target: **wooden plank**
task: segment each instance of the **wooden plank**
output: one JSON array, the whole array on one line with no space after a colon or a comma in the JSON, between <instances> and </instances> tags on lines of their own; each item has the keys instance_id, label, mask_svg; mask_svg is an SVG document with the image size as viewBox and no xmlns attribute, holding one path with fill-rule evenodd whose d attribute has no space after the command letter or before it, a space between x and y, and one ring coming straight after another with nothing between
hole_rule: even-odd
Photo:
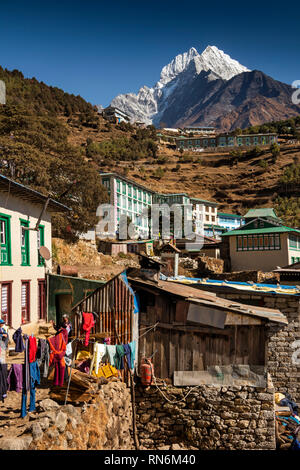
<instances>
[{"instance_id":1,"label":"wooden plank","mask_svg":"<svg viewBox=\"0 0 300 470\"><path fill-rule=\"evenodd\" d=\"M175 322L186 323L187 316L189 305L189 303L185 301L179 301L176 303Z\"/></svg>"},{"instance_id":2,"label":"wooden plank","mask_svg":"<svg viewBox=\"0 0 300 470\"><path fill-rule=\"evenodd\" d=\"M169 331L165 330L162 330L161 333L161 378L168 378L169 376Z\"/></svg>"},{"instance_id":3,"label":"wooden plank","mask_svg":"<svg viewBox=\"0 0 300 470\"><path fill-rule=\"evenodd\" d=\"M225 325L259 325L264 324L264 321L260 319L245 315L241 315L230 312L227 312L226 320L225 321Z\"/></svg>"},{"instance_id":4,"label":"wooden plank","mask_svg":"<svg viewBox=\"0 0 300 470\"><path fill-rule=\"evenodd\" d=\"M163 328L170 329L174 331L183 331L188 332L203 333L208 334L223 335L227 336L230 335L229 329L223 330L221 330L213 328L196 326L184 325L177 325L159 322L159 323L156 328ZM152 326L157 322L152 323L144 322L144 320L140 321L140 326Z\"/></svg>"},{"instance_id":5,"label":"wooden plank","mask_svg":"<svg viewBox=\"0 0 300 470\"><path fill-rule=\"evenodd\" d=\"M172 331L170 331L169 336L169 358L168 371L169 377L172 377L172 375L175 369L176 357L175 358L176 350L176 343L174 340L176 335L177 334Z\"/></svg>"},{"instance_id":6,"label":"wooden plank","mask_svg":"<svg viewBox=\"0 0 300 470\"><path fill-rule=\"evenodd\" d=\"M202 370L204 369L203 356L202 352L201 351L201 336L196 334L193 335L193 340L192 344L193 348L192 353L193 351L192 360L192 370L197 371Z\"/></svg>"}]
</instances>

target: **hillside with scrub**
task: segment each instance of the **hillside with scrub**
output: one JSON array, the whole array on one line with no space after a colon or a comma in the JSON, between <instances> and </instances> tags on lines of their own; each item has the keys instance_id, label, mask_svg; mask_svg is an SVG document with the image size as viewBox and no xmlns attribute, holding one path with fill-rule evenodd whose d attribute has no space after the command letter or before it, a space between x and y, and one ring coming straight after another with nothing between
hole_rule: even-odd
<instances>
[{"instance_id":1,"label":"hillside with scrub","mask_svg":"<svg viewBox=\"0 0 300 470\"><path fill-rule=\"evenodd\" d=\"M274 206L287 224L299 227L299 179L300 147L297 134L299 125L299 117L276 123L265 123L266 128L237 130L236 133L276 131L280 133L280 147L257 148L246 151L236 150L210 153L202 152L178 152L173 137L157 131L153 126L141 129L129 123L112 123L103 118L94 106L83 99L33 79L25 79L20 71L11 71L0 68L0 80L5 80L7 92L7 104L0 106L0 173L54 198L71 208L70 215L55 215L53 236L75 241L78 233L86 231L96 223L95 211L98 204L107 200L107 194L99 180L99 172L116 171L156 191L165 192L185 192L192 196L218 202L220 211L243 213L252 207Z\"/></svg>"}]
</instances>

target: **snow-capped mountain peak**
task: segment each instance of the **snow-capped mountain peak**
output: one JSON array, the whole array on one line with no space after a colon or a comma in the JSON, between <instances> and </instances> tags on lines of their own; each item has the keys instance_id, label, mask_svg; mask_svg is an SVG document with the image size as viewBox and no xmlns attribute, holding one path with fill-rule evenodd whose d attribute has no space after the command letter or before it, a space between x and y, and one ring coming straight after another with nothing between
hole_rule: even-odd
<instances>
[{"instance_id":1,"label":"snow-capped mountain peak","mask_svg":"<svg viewBox=\"0 0 300 470\"><path fill-rule=\"evenodd\" d=\"M168 64L162 68L159 81L151 88L145 86L141 87L137 95L131 93L119 95L112 100L111 105L117 107L125 112L130 117L131 121L143 121L147 124L158 121L160 116L167 108L169 97L177 91L177 87L183 87L182 83L185 83L193 77L198 75L203 71L210 72L208 79L209 81L219 79L228 80L236 75L249 70L231 57L215 46L207 46L201 55L193 46L188 51L178 55ZM183 76L186 80L181 80Z\"/></svg>"},{"instance_id":2,"label":"snow-capped mountain peak","mask_svg":"<svg viewBox=\"0 0 300 470\"><path fill-rule=\"evenodd\" d=\"M177 55L168 65L164 66L161 72L160 79L159 83L165 84L175 78L179 73L183 72L194 58L199 56L198 52L193 46L189 51L182 54Z\"/></svg>"}]
</instances>

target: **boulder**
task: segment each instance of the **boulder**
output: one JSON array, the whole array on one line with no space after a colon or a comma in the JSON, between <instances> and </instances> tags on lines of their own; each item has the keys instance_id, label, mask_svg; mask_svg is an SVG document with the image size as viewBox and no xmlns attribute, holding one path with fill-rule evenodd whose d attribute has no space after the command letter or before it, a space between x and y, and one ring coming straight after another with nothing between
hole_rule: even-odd
<instances>
[{"instance_id":1,"label":"boulder","mask_svg":"<svg viewBox=\"0 0 300 470\"><path fill-rule=\"evenodd\" d=\"M29 447L33 439L31 436L20 436L22 437L14 438L4 438L0 439L0 449L3 450L27 450Z\"/></svg>"},{"instance_id":2,"label":"boulder","mask_svg":"<svg viewBox=\"0 0 300 470\"><path fill-rule=\"evenodd\" d=\"M49 399L45 399L41 401L40 400L39 405L40 409L44 411L49 411L58 410L60 407L58 403L53 400Z\"/></svg>"},{"instance_id":3,"label":"boulder","mask_svg":"<svg viewBox=\"0 0 300 470\"><path fill-rule=\"evenodd\" d=\"M57 428L60 433L64 432L67 424L67 415L64 413L60 411L57 416L56 421L55 423Z\"/></svg>"}]
</instances>

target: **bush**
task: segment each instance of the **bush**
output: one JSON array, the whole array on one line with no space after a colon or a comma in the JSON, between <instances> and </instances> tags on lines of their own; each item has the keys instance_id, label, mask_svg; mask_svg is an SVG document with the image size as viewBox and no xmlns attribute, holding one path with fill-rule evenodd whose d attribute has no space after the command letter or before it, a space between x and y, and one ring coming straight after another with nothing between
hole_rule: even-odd
<instances>
[{"instance_id":1,"label":"bush","mask_svg":"<svg viewBox=\"0 0 300 470\"><path fill-rule=\"evenodd\" d=\"M268 168L268 162L265 160L260 160L259 163L258 163L261 168L266 169Z\"/></svg>"}]
</instances>

